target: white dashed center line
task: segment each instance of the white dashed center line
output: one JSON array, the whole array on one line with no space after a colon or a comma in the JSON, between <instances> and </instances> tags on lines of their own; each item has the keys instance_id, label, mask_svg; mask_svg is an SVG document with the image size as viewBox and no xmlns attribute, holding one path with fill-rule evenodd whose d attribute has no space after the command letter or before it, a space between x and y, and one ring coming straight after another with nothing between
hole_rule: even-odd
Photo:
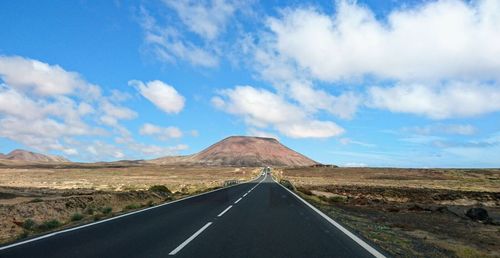
<instances>
[{"instance_id":1,"label":"white dashed center line","mask_svg":"<svg viewBox=\"0 0 500 258\"><path fill-rule=\"evenodd\" d=\"M231 205L228 207L223 211L219 214L218 213L217 217L220 217L230 209L234 206Z\"/></svg>"},{"instance_id":2,"label":"white dashed center line","mask_svg":"<svg viewBox=\"0 0 500 258\"><path fill-rule=\"evenodd\" d=\"M181 244L179 246L169 253L169 255L174 255L187 245L190 242L200 234L213 223L211 222L209 222L205 225L191 236L187 239Z\"/></svg>"},{"instance_id":3,"label":"white dashed center line","mask_svg":"<svg viewBox=\"0 0 500 258\"><path fill-rule=\"evenodd\" d=\"M236 201L233 203L236 204L243 199L241 198L243 197L240 198Z\"/></svg>"}]
</instances>

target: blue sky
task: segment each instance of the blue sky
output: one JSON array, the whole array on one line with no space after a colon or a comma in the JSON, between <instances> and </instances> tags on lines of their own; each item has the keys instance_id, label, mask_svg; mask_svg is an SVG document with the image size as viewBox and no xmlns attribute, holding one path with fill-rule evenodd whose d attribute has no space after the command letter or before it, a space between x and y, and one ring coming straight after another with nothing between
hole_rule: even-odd
<instances>
[{"instance_id":1,"label":"blue sky","mask_svg":"<svg viewBox=\"0 0 500 258\"><path fill-rule=\"evenodd\" d=\"M16 148L61 155L75 161L91 161L150 158L194 153L229 135L251 135L276 137L284 144L318 161L346 166L444 167L500 167L500 2L493 0L471 1L450 0L426 1L239 1L219 0L197 1L1 1L0 9L0 152L6 153Z\"/></svg>"}]
</instances>

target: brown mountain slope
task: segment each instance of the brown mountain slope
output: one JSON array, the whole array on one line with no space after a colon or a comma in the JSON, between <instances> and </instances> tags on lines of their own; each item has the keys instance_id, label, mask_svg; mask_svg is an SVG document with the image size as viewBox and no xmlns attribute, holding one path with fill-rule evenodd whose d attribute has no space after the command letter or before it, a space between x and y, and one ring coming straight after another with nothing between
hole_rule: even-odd
<instances>
[{"instance_id":1,"label":"brown mountain slope","mask_svg":"<svg viewBox=\"0 0 500 258\"><path fill-rule=\"evenodd\" d=\"M30 162L70 162L70 161L62 157L53 155L48 155L36 153L24 150L18 149L16 149L8 154L0 156L0 159L9 160L19 161Z\"/></svg>"},{"instance_id":2,"label":"brown mountain slope","mask_svg":"<svg viewBox=\"0 0 500 258\"><path fill-rule=\"evenodd\" d=\"M310 166L318 163L301 154L294 151L288 148L275 139L271 138L240 136L232 136L216 143L204 150L196 154L185 156L165 157L153 160L150 162L161 164L193 164L210 165L233 166Z\"/></svg>"}]
</instances>

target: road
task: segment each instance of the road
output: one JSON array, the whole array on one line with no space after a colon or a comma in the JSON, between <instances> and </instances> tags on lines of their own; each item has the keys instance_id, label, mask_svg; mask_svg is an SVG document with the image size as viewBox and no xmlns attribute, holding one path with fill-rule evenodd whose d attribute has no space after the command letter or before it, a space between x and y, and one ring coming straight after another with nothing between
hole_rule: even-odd
<instances>
[{"instance_id":1,"label":"road","mask_svg":"<svg viewBox=\"0 0 500 258\"><path fill-rule=\"evenodd\" d=\"M269 175L263 175L253 181L211 192L107 221L61 232L13 246L0 247L0 257L170 257L358 257L384 257L371 246L314 210L292 193L277 183Z\"/></svg>"}]
</instances>

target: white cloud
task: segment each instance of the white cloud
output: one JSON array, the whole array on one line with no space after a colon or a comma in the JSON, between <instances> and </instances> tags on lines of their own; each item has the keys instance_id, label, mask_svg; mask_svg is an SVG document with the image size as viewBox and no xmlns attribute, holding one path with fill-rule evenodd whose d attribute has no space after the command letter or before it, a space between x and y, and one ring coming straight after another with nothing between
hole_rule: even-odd
<instances>
[{"instance_id":1,"label":"white cloud","mask_svg":"<svg viewBox=\"0 0 500 258\"><path fill-rule=\"evenodd\" d=\"M169 85L157 80L145 83L136 80L131 80L128 84L136 87L140 94L150 101L157 107L161 110L167 113L178 113L184 108L185 98L177 92L175 88Z\"/></svg>"},{"instance_id":2,"label":"white cloud","mask_svg":"<svg viewBox=\"0 0 500 258\"><path fill-rule=\"evenodd\" d=\"M342 166L345 167L368 167L368 165L364 163L352 162L347 162L349 163L346 163Z\"/></svg>"},{"instance_id":3,"label":"white cloud","mask_svg":"<svg viewBox=\"0 0 500 258\"><path fill-rule=\"evenodd\" d=\"M451 82L432 87L427 85L419 84L400 84L389 88L373 87L369 89L368 107L388 109L393 112L408 113L423 115L435 119L443 119L457 117L468 117L475 116L491 112L496 112L500 111L500 88L497 84L495 86L471 83Z\"/></svg>"},{"instance_id":4,"label":"white cloud","mask_svg":"<svg viewBox=\"0 0 500 258\"><path fill-rule=\"evenodd\" d=\"M495 0L473 1L469 3L457 0L428 1L414 8L406 8L393 10L384 21L377 20L371 10L352 1L340 0L337 5L336 13L332 16L310 8L283 10L281 18L270 18L267 23L271 33L264 46L265 52L273 54L315 79L330 81L347 80L367 75L374 75L380 78L389 78L403 80L479 79L500 79L500 51L500 2Z\"/></svg>"},{"instance_id":5,"label":"white cloud","mask_svg":"<svg viewBox=\"0 0 500 258\"><path fill-rule=\"evenodd\" d=\"M98 87L85 82L78 73L66 71L57 65L50 65L37 60L29 59L17 56L0 56L0 78L9 86L17 90L25 92L33 92L37 94L47 96L60 95L64 95L72 93L78 89L86 92L92 96L100 94Z\"/></svg>"},{"instance_id":6,"label":"white cloud","mask_svg":"<svg viewBox=\"0 0 500 258\"><path fill-rule=\"evenodd\" d=\"M120 120L135 119L138 113L118 103L130 99L130 95L122 92L112 91L110 96L101 95L99 86L91 84L83 80L81 76L74 72L69 72L57 65L51 65L35 60L19 57L0 57L0 137L12 140L25 146L39 151L48 152L56 151L66 156L88 161L105 160L111 160L142 157L148 158L152 155L171 155L188 147L182 144L175 146L164 146L148 145L136 142L132 135L125 127L120 124ZM165 97L165 93L173 93L174 97L159 100L171 100L170 105L159 103L173 112L182 109L185 100L174 89L159 82L152 82L147 85L140 83L145 96L150 96L158 93L160 98ZM161 128L161 136L178 137L182 132L173 128ZM115 144L107 143L104 138L108 139L112 137L117 138ZM98 123L105 127L97 127Z\"/></svg>"},{"instance_id":7,"label":"white cloud","mask_svg":"<svg viewBox=\"0 0 500 258\"><path fill-rule=\"evenodd\" d=\"M249 136L253 136L269 138L273 138L279 140L279 137L276 135L272 133L265 131L254 128L249 128L247 132L247 133Z\"/></svg>"},{"instance_id":8,"label":"white cloud","mask_svg":"<svg viewBox=\"0 0 500 258\"><path fill-rule=\"evenodd\" d=\"M116 105L106 100L105 100L100 103L103 114L100 118L100 121L106 125L111 126L117 126L119 120L128 120L133 119L137 117L137 113L128 108L121 106Z\"/></svg>"},{"instance_id":9,"label":"white cloud","mask_svg":"<svg viewBox=\"0 0 500 258\"><path fill-rule=\"evenodd\" d=\"M337 96L332 95L322 90L315 90L309 83L291 82L287 91L288 95L293 99L300 103L302 107L311 111L324 110L334 115L345 119L352 118L356 111L361 101L361 98L352 92L347 92Z\"/></svg>"},{"instance_id":10,"label":"white cloud","mask_svg":"<svg viewBox=\"0 0 500 258\"><path fill-rule=\"evenodd\" d=\"M171 126L167 127L162 127L158 126L148 123L146 123L141 127L139 131L141 135L149 135L156 136L161 140L167 140L173 138L178 138L182 137L183 133L182 132L179 128Z\"/></svg>"},{"instance_id":11,"label":"white cloud","mask_svg":"<svg viewBox=\"0 0 500 258\"><path fill-rule=\"evenodd\" d=\"M476 133L477 129L473 126L469 124L435 124L431 125L423 126L407 127L403 128L403 131L408 132L415 133L420 135L443 134L447 134L468 135L472 135Z\"/></svg>"},{"instance_id":12,"label":"white cloud","mask_svg":"<svg viewBox=\"0 0 500 258\"><path fill-rule=\"evenodd\" d=\"M247 124L253 127L262 128L270 126L287 136L294 138L325 138L340 135L345 131L333 122L327 121L321 121L311 118L309 114L297 106L286 101L283 97L263 89L257 89L250 86L238 86L233 89L228 89L221 91L221 95L212 99L212 101L219 109L229 113L242 116Z\"/></svg>"},{"instance_id":13,"label":"white cloud","mask_svg":"<svg viewBox=\"0 0 500 258\"><path fill-rule=\"evenodd\" d=\"M171 63L176 63L177 58L188 62L195 66L208 67L216 67L218 64L218 58L215 49L199 46L190 41L185 39L178 31L178 30L168 25L164 26L159 25L155 19L147 13L146 9L142 9L142 20L141 25L144 31L145 36L144 40L147 45L149 50L153 53L158 60Z\"/></svg>"},{"instance_id":14,"label":"white cloud","mask_svg":"<svg viewBox=\"0 0 500 258\"><path fill-rule=\"evenodd\" d=\"M174 1L164 0L163 2L168 6L176 11L182 21L189 29L191 31L206 39L211 40L215 39L221 32L225 30L225 27L229 19L235 13L235 5L230 1L222 0L200 1Z\"/></svg>"},{"instance_id":15,"label":"white cloud","mask_svg":"<svg viewBox=\"0 0 500 258\"><path fill-rule=\"evenodd\" d=\"M276 127L279 131L288 136L294 138L327 138L336 136L342 134L344 131L344 129L334 123L329 121L324 121L312 120L310 121L306 120L304 121L300 121L296 123L282 124L276 125Z\"/></svg>"},{"instance_id":16,"label":"white cloud","mask_svg":"<svg viewBox=\"0 0 500 258\"><path fill-rule=\"evenodd\" d=\"M364 142L353 140L349 138L340 138L339 141L342 145L346 145L353 144L365 147L374 147L377 145L373 144Z\"/></svg>"}]
</instances>

